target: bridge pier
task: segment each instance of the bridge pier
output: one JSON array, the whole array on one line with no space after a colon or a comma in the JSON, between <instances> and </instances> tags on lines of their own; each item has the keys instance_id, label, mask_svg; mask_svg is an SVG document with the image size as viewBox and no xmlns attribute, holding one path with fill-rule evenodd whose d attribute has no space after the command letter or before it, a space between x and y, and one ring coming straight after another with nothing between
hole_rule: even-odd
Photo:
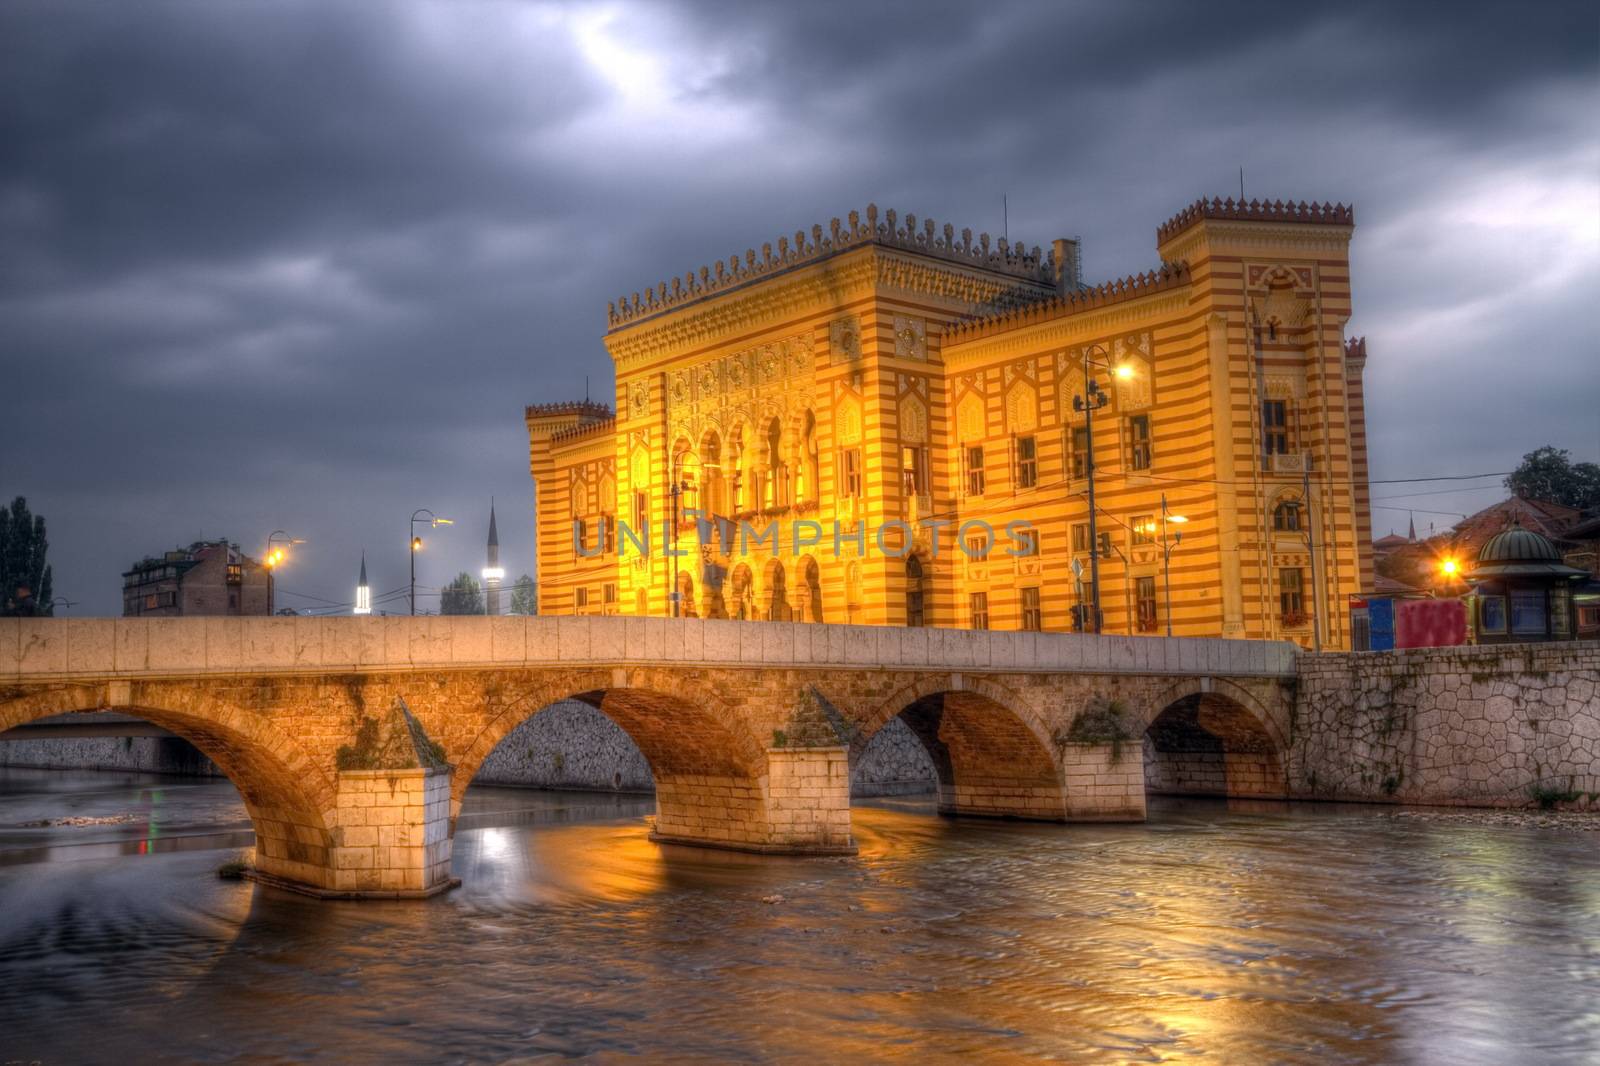
<instances>
[{"instance_id":1,"label":"bridge pier","mask_svg":"<svg viewBox=\"0 0 1600 1066\"><path fill-rule=\"evenodd\" d=\"M1140 822L1146 819L1146 794L1143 755L1140 741L1134 740L1115 744L1068 744L1062 749L1061 758L1067 796L1068 822Z\"/></svg>"},{"instance_id":2,"label":"bridge pier","mask_svg":"<svg viewBox=\"0 0 1600 1066\"><path fill-rule=\"evenodd\" d=\"M820 855L856 854L857 849L850 830L848 749L844 747L820 748L767 748L767 772L762 778L750 779L691 774L658 774L656 788L657 814L652 841L773 854Z\"/></svg>"}]
</instances>

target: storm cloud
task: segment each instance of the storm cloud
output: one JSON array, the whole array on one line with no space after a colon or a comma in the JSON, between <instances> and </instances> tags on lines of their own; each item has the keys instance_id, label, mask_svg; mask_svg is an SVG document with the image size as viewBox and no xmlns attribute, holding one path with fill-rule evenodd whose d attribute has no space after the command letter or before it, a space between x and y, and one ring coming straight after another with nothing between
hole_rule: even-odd
<instances>
[{"instance_id":1,"label":"storm cloud","mask_svg":"<svg viewBox=\"0 0 1600 1066\"><path fill-rule=\"evenodd\" d=\"M229 536L254 551L279 527L307 541L280 580L280 604L315 610L348 600L362 549L377 593L406 583L405 519L422 506L458 520L429 539L420 581L431 587L480 564L489 497L496 497L507 570L532 571L532 496L522 404L611 393L612 373L601 342L606 301L872 202L974 229L1009 233L1031 244L1081 234L1087 274L1100 280L1155 266L1154 226L1198 195L1247 195L1355 203L1353 334L1366 334L1375 479L1508 470L1522 453L1548 442L1594 459L1600 446L1600 356L1590 321L1600 250L1600 30L1590 4L1480 5L967 4L60 3L0 7L0 353L7 404L0 432L0 495L22 494L50 521L57 590L88 614L120 611L119 572L137 557L203 536ZM1443 486L1378 486L1381 507L1417 507L1419 527L1494 500L1492 489L1387 499ZM1378 531L1405 524L1404 511L1377 510Z\"/></svg>"}]
</instances>

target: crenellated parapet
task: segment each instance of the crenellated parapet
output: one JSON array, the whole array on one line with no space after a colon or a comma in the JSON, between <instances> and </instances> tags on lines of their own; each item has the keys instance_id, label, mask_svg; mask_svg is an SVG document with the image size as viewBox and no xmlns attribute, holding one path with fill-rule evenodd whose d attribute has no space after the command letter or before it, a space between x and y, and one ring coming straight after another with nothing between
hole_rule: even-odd
<instances>
[{"instance_id":1,"label":"crenellated parapet","mask_svg":"<svg viewBox=\"0 0 1600 1066\"><path fill-rule=\"evenodd\" d=\"M550 416L564 416L571 415L583 417L608 418L613 416L612 407L599 401L583 401L565 401L527 405L525 411L525 418L538 418Z\"/></svg>"},{"instance_id":2,"label":"crenellated parapet","mask_svg":"<svg viewBox=\"0 0 1600 1066\"><path fill-rule=\"evenodd\" d=\"M1203 219L1354 226L1353 207L1345 204L1272 201L1220 199L1214 198L1210 200L1201 199L1186 207L1157 228L1157 243L1164 243Z\"/></svg>"},{"instance_id":3,"label":"crenellated parapet","mask_svg":"<svg viewBox=\"0 0 1600 1066\"><path fill-rule=\"evenodd\" d=\"M1348 338L1345 345L1346 360L1365 362L1367 355L1366 340L1363 336Z\"/></svg>"},{"instance_id":4,"label":"crenellated parapet","mask_svg":"<svg viewBox=\"0 0 1600 1066\"><path fill-rule=\"evenodd\" d=\"M588 436L601 435L610 435L616 431L616 417L608 417L595 421L585 422L557 431L549 437L552 444L570 441Z\"/></svg>"},{"instance_id":5,"label":"crenellated parapet","mask_svg":"<svg viewBox=\"0 0 1600 1066\"><path fill-rule=\"evenodd\" d=\"M827 228L814 224L809 234L798 229L791 240L781 236L776 244L764 243L759 254L753 249L700 268L608 305L608 326L613 330L644 318L855 248L870 245L904 250L1037 283L1056 284L1052 253L980 232L975 242L970 227L957 232L948 222L941 228L933 220L889 210L880 218L876 204L867 205L864 222L859 212L851 211L844 222L834 217Z\"/></svg>"},{"instance_id":6,"label":"crenellated parapet","mask_svg":"<svg viewBox=\"0 0 1600 1066\"><path fill-rule=\"evenodd\" d=\"M1191 270L1186 262L1165 264L1156 270L1064 293L1045 300L1028 304L991 316L953 324L946 328L945 341L947 346L1066 316L1075 314L1181 287L1191 282Z\"/></svg>"}]
</instances>

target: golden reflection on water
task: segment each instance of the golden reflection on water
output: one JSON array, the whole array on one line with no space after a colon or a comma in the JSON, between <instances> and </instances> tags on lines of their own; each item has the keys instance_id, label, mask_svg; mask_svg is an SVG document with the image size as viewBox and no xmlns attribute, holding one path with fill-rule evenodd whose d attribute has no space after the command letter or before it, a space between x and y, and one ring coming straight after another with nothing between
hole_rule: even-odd
<instances>
[{"instance_id":1,"label":"golden reflection on water","mask_svg":"<svg viewBox=\"0 0 1600 1066\"><path fill-rule=\"evenodd\" d=\"M926 802L896 800L855 809L859 856L800 861L650 843L647 799L473 790L459 824L455 865L465 887L437 900L336 906L208 877L226 851L0 866L0 1023L0 1031L50 1061L125 1061L127 1047L151 1047L182 1061L512 1061L544 1055L655 1060L795 1061L982 1060L1499 1063L1600 1061L1600 1018L1579 990L1600 984L1600 871L1590 835L1406 823L1370 809L1163 803L1146 826L1065 826L937 819Z\"/></svg>"}]
</instances>

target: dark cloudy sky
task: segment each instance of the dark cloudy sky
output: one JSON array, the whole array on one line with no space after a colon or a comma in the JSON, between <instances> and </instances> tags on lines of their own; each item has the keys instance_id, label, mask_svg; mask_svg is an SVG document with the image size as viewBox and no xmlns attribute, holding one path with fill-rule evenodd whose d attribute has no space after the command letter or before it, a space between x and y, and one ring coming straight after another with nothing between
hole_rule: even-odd
<instances>
[{"instance_id":1,"label":"dark cloudy sky","mask_svg":"<svg viewBox=\"0 0 1600 1066\"><path fill-rule=\"evenodd\" d=\"M1353 332L1370 338L1368 382L1375 479L1504 470L1545 442L1594 460L1600 450L1600 349L1594 329L1600 259L1600 21L1592 4L996 4L624 4L301 2L1 2L0 17L0 495L23 494L50 522L57 590L82 614L120 611L119 572L139 555L222 534L255 551L277 527L307 540L279 581L284 605L347 601L362 548L378 593L406 584L405 520L419 506L457 518L422 557L424 585L479 566L489 497L497 497L507 569L532 570L531 508L523 403L611 393L612 375L601 341L606 300L873 202L998 234L1005 193L1014 238L1084 237L1086 272L1097 280L1155 266L1153 227L1197 195L1235 193L1242 162L1249 195L1355 203ZM1385 502L1457 512L1493 501L1492 489ZM1380 510L1375 525L1404 527L1405 512ZM1377 498L1440 487L1377 486Z\"/></svg>"}]
</instances>

